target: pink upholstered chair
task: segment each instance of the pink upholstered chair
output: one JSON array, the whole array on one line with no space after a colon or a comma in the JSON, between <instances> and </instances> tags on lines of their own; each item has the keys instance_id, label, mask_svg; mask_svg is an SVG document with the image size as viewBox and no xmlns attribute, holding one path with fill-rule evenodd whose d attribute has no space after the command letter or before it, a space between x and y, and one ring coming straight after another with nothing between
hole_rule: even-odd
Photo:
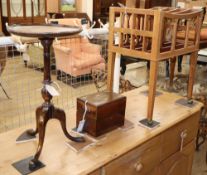
<instances>
[{"instance_id":1,"label":"pink upholstered chair","mask_svg":"<svg viewBox=\"0 0 207 175\"><path fill-rule=\"evenodd\" d=\"M57 19L49 19L49 21L47 22L51 23L55 23L63 25L68 25L80 27L82 28L81 19L82 18L61 18Z\"/></svg>"},{"instance_id":2,"label":"pink upholstered chair","mask_svg":"<svg viewBox=\"0 0 207 175\"><path fill-rule=\"evenodd\" d=\"M78 35L78 37L61 40L58 41L53 44L54 52L55 53L56 65L57 70L61 71L72 76L73 77L75 77L87 74L91 74L91 70L94 69L98 69L105 70L105 61L101 55L100 53L101 47L101 46L94 44L90 43L87 38L79 37Z\"/></svg>"}]
</instances>

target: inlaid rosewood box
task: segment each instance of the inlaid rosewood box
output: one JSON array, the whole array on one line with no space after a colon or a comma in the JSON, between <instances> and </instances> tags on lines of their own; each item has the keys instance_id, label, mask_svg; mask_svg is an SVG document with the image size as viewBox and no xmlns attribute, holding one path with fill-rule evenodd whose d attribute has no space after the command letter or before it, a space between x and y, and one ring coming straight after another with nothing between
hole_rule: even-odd
<instances>
[{"instance_id":1,"label":"inlaid rosewood box","mask_svg":"<svg viewBox=\"0 0 207 175\"><path fill-rule=\"evenodd\" d=\"M83 131L84 131L95 137L99 136L116 128L124 125L125 115L126 101L126 97L115 93L109 92L100 92L98 93L97 93L82 97L77 99L77 115L76 126L78 127L79 122L83 119L84 114L85 110L85 106L87 107L87 111L85 117L85 123Z\"/></svg>"}]
</instances>

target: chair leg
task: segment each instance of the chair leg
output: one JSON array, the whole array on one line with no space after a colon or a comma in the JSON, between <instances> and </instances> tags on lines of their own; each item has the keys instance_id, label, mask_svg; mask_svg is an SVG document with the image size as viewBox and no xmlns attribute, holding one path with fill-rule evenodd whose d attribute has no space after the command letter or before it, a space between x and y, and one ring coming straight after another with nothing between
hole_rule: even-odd
<instances>
[{"instance_id":1,"label":"chair leg","mask_svg":"<svg viewBox=\"0 0 207 175\"><path fill-rule=\"evenodd\" d=\"M207 163L207 150L206 152L206 165Z\"/></svg>"},{"instance_id":2,"label":"chair leg","mask_svg":"<svg viewBox=\"0 0 207 175\"><path fill-rule=\"evenodd\" d=\"M176 57L172 58L170 60L170 86L172 89L173 85L174 73L175 69L176 59Z\"/></svg>"},{"instance_id":3,"label":"chair leg","mask_svg":"<svg viewBox=\"0 0 207 175\"><path fill-rule=\"evenodd\" d=\"M169 60L166 60L166 78L170 77L169 76Z\"/></svg>"},{"instance_id":4,"label":"chair leg","mask_svg":"<svg viewBox=\"0 0 207 175\"><path fill-rule=\"evenodd\" d=\"M200 129L198 129L196 140L196 151L200 150L199 149L199 139L200 133Z\"/></svg>"},{"instance_id":5,"label":"chair leg","mask_svg":"<svg viewBox=\"0 0 207 175\"><path fill-rule=\"evenodd\" d=\"M26 68L28 65L28 61L26 60L24 60L24 64Z\"/></svg>"},{"instance_id":6,"label":"chair leg","mask_svg":"<svg viewBox=\"0 0 207 175\"><path fill-rule=\"evenodd\" d=\"M3 91L9 100L10 99L11 99L4 88L3 87L1 83L0 84L0 85Z\"/></svg>"},{"instance_id":7,"label":"chair leg","mask_svg":"<svg viewBox=\"0 0 207 175\"><path fill-rule=\"evenodd\" d=\"M183 55L179 55L181 56L178 56L178 72L182 72L182 65Z\"/></svg>"},{"instance_id":8,"label":"chair leg","mask_svg":"<svg viewBox=\"0 0 207 175\"><path fill-rule=\"evenodd\" d=\"M122 56L121 57L121 64L120 62L121 66L120 64L121 69L120 73L121 71L121 75L125 75L126 69L126 58Z\"/></svg>"}]
</instances>

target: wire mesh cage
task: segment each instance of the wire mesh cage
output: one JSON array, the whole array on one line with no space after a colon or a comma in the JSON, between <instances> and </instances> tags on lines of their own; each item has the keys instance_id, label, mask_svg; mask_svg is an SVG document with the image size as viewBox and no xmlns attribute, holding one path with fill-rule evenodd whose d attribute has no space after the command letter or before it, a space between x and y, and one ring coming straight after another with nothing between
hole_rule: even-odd
<instances>
[{"instance_id":1,"label":"wire mesh cage","mask_svg":"<svg viewBox=\"0 0 207 175\"><path fill-rule=\"evenodd\" d=\"M40 91L42 87L44 63L43 62L43 49L41 45L38 41L33 42L25 45L25 49L19 49L19 46L11 45L4 45L0 46L0 133L25 125L35 123L35 111L38 106L43 103ZM53 85L58 91L60 95L53 98L53 103L58 107L64 109L67 115L72 107L76 107L76 98L100 91L106 90L107 69L106 66L108 50L108 39L104 36L93 37L93 40L83 40L83 43L77 43L77 38L62 38L61 40L55 41L51 50L51 61L50 70L52 75ZM143 85L147 83L148 77L148 69L146 63L135 63L127 65L125 77L121 77L120 83L121 87L120 93L136 87L140 84ZM166 63L161 61L159 65L158 82L158 88L163 89L163 83L166 78ZM70 62L68 65L64 60L63 69L58 68L58 50L61 58L65 52L67 60L76 58L76 62ZM91 49L94 53L94 49L89 48L90 44L96 44L92 45L98 50L94 58L88 53ZM93 64L98 63L99 66L92 66L84 60L89 60L90 55L94 59L98 59L89 63ZM77 51L77 47L81 48L86 43L86 54ZM184 62L182 74L188 71L188 62ZM206 75L206 67L197 69L199 75L201 71ZM89 65L90 68L84 72L84 65ZM67 72L66 68L69 69L75 68L73 72ZM75 48L77 56L72 53ZM73 66L78 66L80 67L79 71ZM70 44L70 47L65 47ZM75 41L74 45L71 43ZM196 76L200 79L200 76ZM183 85L183 82L179 83Z\"/></svg>"},{"instance_id":2,"label":"wire mesh cage","mask_svg":"<svg viewBox=\"0 0 207 175\"><path fill-rule=\"evenodd\" d=\"M35 123L35 111L37 107L43 103L40 91L42 87L44 63L43 54L43 49L40 43L35 41L36 42L25 44L25 50L15 49L19 46L9 45L0 47L0 83L1 87L0 92L0 133L25 125ZM59 96L53 97L53 102L55 106L64 109L67 115L70 111L70 109L76 106L76 98L100 91L94 83L93 77L95 74L92 70L101 71L105 71L106 62L100 53L96 53L94 57L89 54L90 50L90 45L86 46L87 53L79 53L79 56L83 56L83 59L79 58L76 60L67 64L67 62L63 62L64 70L57 66L63 60L59 60L58 56L60 49L55 50L55 45L59 48L65 46L61 46L61 43L72 44L72 40L76 40L78 38L72 38L69 40L63 37L57 44L55 41L50 53L51 55L51 62L50 69L54 88L59 92ZM67 60L76 59L71 53L75 53L72 51L85 44L75 43L74 47L67 48L72 52L65 55ZM98 62L99 66L90 66L85 60L89 59L89 57L93 57L93 59L102 59ZM72 72L67 72L66 68L69 69L75 68ZM95 48L101 48L101 46L96 44ZM64 55L64 51L59 54ZM83 69L86 66L87 71ZM79 65L80 69L76 70ZM105 91L105 88L100 89ZM91 44L89 40L88 44Z\"/></svg>"},{"instance_id":3,"label":"wire mesh cage","mask_svg":"<svg viewBox=\"0 0 207 175\"><path fill-rule=\"evenodd\" d=\"M103 58L107 60L108 56L108 35L101 34L103 35L98 35L93 37L90 41L92 43L101 45L101 54L103 57Z\"/></svg>"}]
</instances>

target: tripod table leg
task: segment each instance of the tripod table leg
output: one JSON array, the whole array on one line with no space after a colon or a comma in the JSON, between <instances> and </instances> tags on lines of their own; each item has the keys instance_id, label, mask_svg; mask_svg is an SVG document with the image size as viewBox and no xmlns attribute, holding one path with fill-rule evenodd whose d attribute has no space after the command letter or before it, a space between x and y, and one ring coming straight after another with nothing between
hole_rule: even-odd
<instances>
[{"instance_id":1,"label":"tripod table leg","mask_svg":"<svg viewBox=\"0 0 207 175\"><path fill-rule=\"evenodd\" d=\"M62 129L66 137L71 140L75 142L83 142L86 140L82 137L74 137L69 134L67 130L66 123L66 116L64 111L60 109L56 108L55 109L54 115L53 117L59 120L61 124Z\"/></svg>"},{"instance_id":2,"label":"tripod table leg","mask_svg":"<svg viewBox=\"0 0 207 175\"><path fill-rule=\"evenodd\" d=\"M38 111L39 111L41 107L39 107L38 109L37 107L36 114L36 129L35 130L31 129L27 131L28 134L32 136L35 136L38 132L39 131L38 128L39 119L40 115L38 115Z\"/></svg>"},{"instance_id":3,"label":"tripod table leg","mask_svg":"<svg viewBox=\"0 0 207 175\"><path fill-rule=\"evenodd\" d=\"M38 160L42 150L44 141L46 126L47 123L49 119L49 112L41 112L43 111L39 112L38 110L37 114L39 119L38 124L39 140L39 141L36 153L34 157L29 163L29 167L31 170L36 168L37 165L39 161Z\"/></svg>"}]
</instances>

